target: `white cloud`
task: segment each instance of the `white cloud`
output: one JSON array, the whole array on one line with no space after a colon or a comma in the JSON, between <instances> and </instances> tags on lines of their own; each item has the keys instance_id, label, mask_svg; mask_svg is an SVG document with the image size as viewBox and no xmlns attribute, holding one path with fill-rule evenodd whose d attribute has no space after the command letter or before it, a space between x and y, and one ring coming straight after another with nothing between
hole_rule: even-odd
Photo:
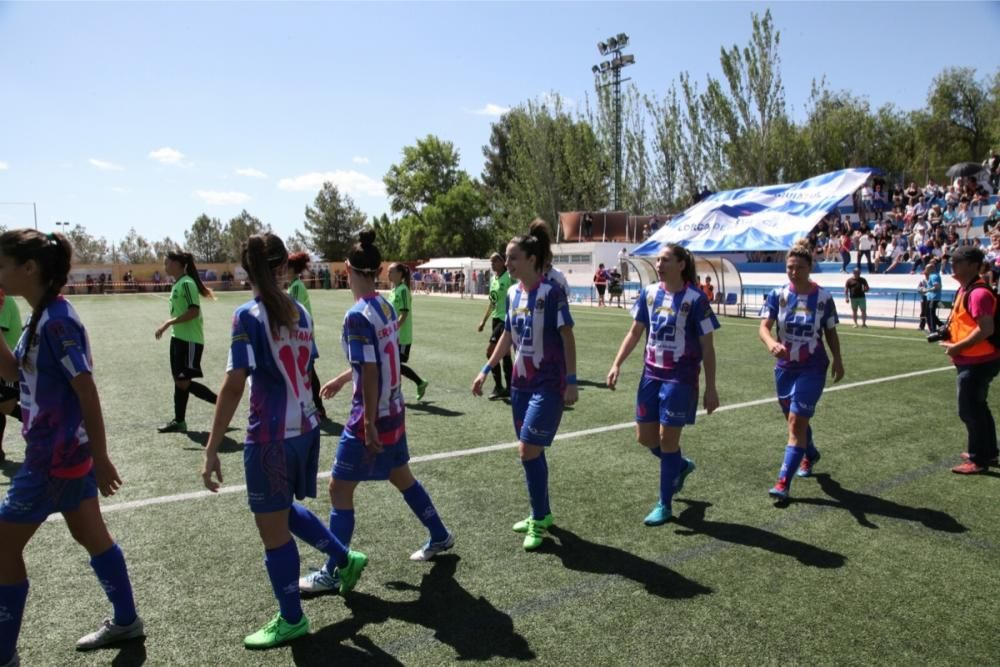
<instances>
[{"instance_id":1,"label":"white cloud","mask_svg":"<svg viewBox=\"0 0 1000 667\"><path fill-rule=\"evenodd\" d=\"M547 106L554 107L558 104L564 110L576 108L576 99L561 95L557 93L549 92L544 92L540 94L540 101Z\"/></svg>"},{"instance_id":2,"label":"white cloud","mask_svg":"<svg viewBox=\"0 0 1000 667\"><path fill-rule=\"evenodd\" d=\"M101 170L112 171L122 171L123 167L117 164L107 161L94 158L90 158L88 161L91 165Z\"/></svg>"},{"instance_id":3,"label":"white cloud","mask_svg":"<svg viewBox=\"0 0 1000 667\"><path fill-rule=\"evenodd\" d=\"M497 117L501 116L511 110L509 107L505 107L494 103L488 103L483 107L472 112L479 115L485 115Z\"/></svg>"},{"instance_id":4,"label":"white cloud","mask_svg":"<svg viewBox=\"0 0 1000 667\"><path fill-rule=\"evenodd\" d=\"M9 164L4 161L0 161L0 171L5 170L9 169Z\"/></svg>"},{"instance_id":5,"label":"white cloud","mask_svg":"<svg viewBox=\"0 0 1000 667\"><path fill-rule=\"evenodd\" d=\"M279 189L295 192L310 191L317 191L322 188L323 183L328 181L336 185L341 192L354 196L361 196L380 197L385 196L385 187L382 182L362 173L352 170L347 171L338 170L327 172L312 172L294 177L281 179L278 184Z\"/></svg>"},{"instance_id":6,"label":"white cloud","mask_svg":"<svg viewBox=\"0 0 1000 667\"><path fill-rule=\"evenodd\" d=\"M238 175L262 179L266 179L267 175L263 172L254 168L247 167L249 168L240 168L235 170L235 173Z\"/></svg>"},{"instance_id":7,"label":"white cloud","mask_svg":"<svg viewBox=\"0 0 1000 667\"><path fill-rule=\"evenodd\" d=\"M170 147L163 147L152 151L148 154L148 158L156 160L164 164L173 165L180 165L184 157L184 154Z\"/></svg>"},{"instance_id":8,"label":"white cloud","mask_svg":"<svg viewBox=\"0 0 1000 667\"><path fill-rule=\"evenodd\" d=\"M109 188L110 191L120 194L125 194L131 191L127 188L119 186L114 186Z\"/></svg>"},{"instance_id":9,"label":"white cloud","mask_svg":"<svg viewBox=\"0 0 1000 667\"><path fill-rule=\"evenodd\" d=\"M362 156L352 156L352 162L356 164L369 164L370 161L368 157Z\"/></svg>"},{"instance_id":10,"label":"white cloud","mask_svg":"<svg viewBox=\"0 0 1000 667\"><path fill-rule=\"evenodd\" d=\"M207 191L199 190L194 193L206 203L210 205L236 205L245 203L251 199L250 195L241 192L229 191Z\"/></svg>"}]
</instances>

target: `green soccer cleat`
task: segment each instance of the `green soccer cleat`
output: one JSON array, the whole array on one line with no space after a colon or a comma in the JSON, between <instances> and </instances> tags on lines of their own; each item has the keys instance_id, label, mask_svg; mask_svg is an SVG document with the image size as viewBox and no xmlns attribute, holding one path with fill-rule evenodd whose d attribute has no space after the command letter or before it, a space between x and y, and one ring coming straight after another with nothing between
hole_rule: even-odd
<instances>
[{"instance_id":1,"label":"green soccer cleat","mask_svg":"<svg viewBox=\"0 0 1000 667\"><path fill-rule=\"evenodd\" d=\"M264 649L276 647L295 639L308 634L310 629L308 619L304 614L298 623L290 624L283 618L279 612L271 621L258 631L244 638L244 646L249 649Z\"/></svg>"},{"instance_id":2,"label":"green soccer cleat","mask_svg":"<svg viewBox=\"0 0 1000 667\"><path fill-rule=\"evenodd\" d=\"M644 519L644 524L647 526L657 526L662 525L669 521L672 517L672 512L670 507L660 502L658 502Z\"/></svg>"},{"instance_id":3,"label":"green soccer cleat","mask_svg":"<svg viewBox=\"0 0 1000 667\"><path fill-rule=\"evenodd\" d=\"M186 432L187 428L186 421L181 420L181 421L174 419L165 425L158 428L158 432L161 433Z\"/></svg>"},{"instance_id":4,"label":"green soccer cleat","mask_svg":"<svg viewBox=\"0 0 1000 667\"><path fill-rule=\"evenodd\" d=\"M528 519L528 525L523 544L523 548L527 551L533 551L537 549L542 545L544 536L547 529L544 523L544 519L539 521L532 519ZM551 518L551 514L546 516Z\"/></svg>"},{"instance_id":5,"label":"green soccer cleat","mask_svg":"<svg viewBox=\"0 0 1000 667\"><path fill-rule=\"evenodd\" d=\"M416 398L418 401L423 400L424 396L429 385L429 381L423 381L417 385L417 389Z\"/></svg>"},{"instance_id":6,"label":"green soccer cleat","mask_svg":"<svg viewBox=\"0 0 1000 667\"><path fill-rule=\"evenodd\" d=\"M369 558L364 554L357 551L350 551L348 554L348 562L346 566L337 568L337 573L340 583L340 591L341 595L345 595L354 588L367 564Z\"/></svg>"},{"instance_id":7,"label":"green soccer cleat","mask_svg":"<svg viewBox=\"0 0 1000 667\"><path fill-rule=\"evenodd\" d=\"M528 532L529 522L533 519L530 516L525 519L517 522L512 527L513 532L524 533ZM547 531L554 523L553 514L549 513L542 519L535 522Z\"/></svg>"}]
</instances>

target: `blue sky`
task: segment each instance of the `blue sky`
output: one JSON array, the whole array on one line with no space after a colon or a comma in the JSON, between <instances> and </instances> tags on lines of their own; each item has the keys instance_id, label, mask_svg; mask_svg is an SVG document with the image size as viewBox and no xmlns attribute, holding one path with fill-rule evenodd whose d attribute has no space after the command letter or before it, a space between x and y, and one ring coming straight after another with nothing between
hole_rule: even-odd
<instances>
[{"instance_id":1,"label":"blue sky","mask_svg":"<svg viewBox=\"0 0 1000 667\"><path fill-rule=\"evenodd\" d=\"M751 13L770 6L782 39L780 51L787 100L794 113L805 107L811 79L825 75L832 89L848 89L878 105L889 101L906 110L924 105L931 78L945 66L976 66L981 76L1000 67L1000 4L994 3L534 3L0 3L0 202L37 202L39 226L51 231L56 220L82 224L92 233L117 241L132 227L153 241L168 235L182 242L183 232L202 211L225 222L245 208L285 235L298 228L323 179L333 179L369 215L389 210L380 179L406 146L429 132L456 143L465 169L478 178L483 166L481 151L499 110L554 91L580 106L593 85L590 67L601 60L595 43L617 32L628 32L637 63L627 71L642 91L662 93L683 69L702 82L707 73L719 75L719 47L748 42ZM32 207L0 204L0 225L31 226Z\"/></svg>"}]
</instances>

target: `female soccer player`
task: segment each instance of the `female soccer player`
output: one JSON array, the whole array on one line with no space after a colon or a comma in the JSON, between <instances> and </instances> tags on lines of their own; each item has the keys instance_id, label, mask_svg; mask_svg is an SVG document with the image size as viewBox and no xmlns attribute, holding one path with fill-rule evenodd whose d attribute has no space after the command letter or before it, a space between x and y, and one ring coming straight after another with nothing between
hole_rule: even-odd
<instances>
[{"instance_id":1,"label":"female soccer player","mask_svg":"<svg viewBox=\"0 0 1000 667\"><path fill-rule=\"evenodd\" d=\"M304 252L297 252L288 256L288 267L294 277L288 289L289 295L297 302L304 306L315 328L315 321L307 288L301 278L301 274L309 267L309 255ZM310 368L310 382L313 394L313 401L320 419L326 419L326 412L321 399L320 392L321 385L314 364Z\"/></svg>"},{"instance_id":2,"label":"female soccer player","mask_svg":"<svg viewBox=\"0 0 1000 667\"><path fill-rule=\"evenodd\" d=\"M486 353L487 360L491 357L504 331L504 325L507 308L507 296L512 282L506 266L505 259L501 254L495 252L491 257L491 267L494 274L490 284L489 293L489 303L477 331L482 332L487 320L492 316L492 326L491 335ZM489 397L490 401L510 396L512 369L512 359L508 352L502 359L502 366L503 376L501 376L501 368L499 364L494 365L492 371L494 382L494 389Z\"/></svg>"},{"instance_id":3,"label":"female soccer player","mask_svg":"<svg viewBox=\"0 0 1000 667\"><path fill-rule=\"evenodd\" d=\"M408 465L409 456L405 428L405 408L400 386L398 319L391 305L375 291L375 282L381 267L381 254L374 244L375 234L370 228L359 233L359 242L350 249L346 262L348 282L356 301L345 316L342 341L350 368L323 386L323 397L328 398L336 394L348 381L353 379L352 409L341 436L329 485L331 501L330 529L344 545L349 544L355 528L354 493L359 482L388 479L402 494L409 507L429 532L429 540L409 557L415 561L425 561L454 546L455 536L445 527L424 487L414 477ZM306 593L320 593L336 589L337 573L329 560L324 567L299 580L300 589Z\"/></svg>"},{"instance_id":4,"label":"female soccer player","mask_svg":"<svg viewBox=\"0 0 1000 667\"><path fill-rule=\"evenodd\" d=\"M507 267L513 279L520 281L508 292L505 328L490 358L472 384L473 395L482 395L482 385L491 371L512 346L516 346L511 395L515 431L519 439L519 453L526 476L531 508L530 517L514 524L514 532L526 533L523 543L524 550L534 550L541 546L545 531L554 524L548 496L548 469L544 451L551 444L560 423L564 405L571 405L577 401L576 356L573 322L563 290L542 275L552 242L547 226L533 226L530 234L513 238L506 248Z\"/></svg>"},{"instance_id":5,"label":"female soccer player","mask_svg":"<svg viewBox=\"0 0 1000 667\"><path fill-rule=\"evenodd\" d=\"M17 304L13 296L8 297L0 288L0 332L11 350L15 349L22 332L22 322ZM6 382L0 378L0 465L6 461L6 456L2 444L3 436L5 431L7 414L21 421L21 410L18 401L20 393L18 382Z\"/></svg>"},{"instance_id":6,"label":"female soccer player","mask_svg":"<svg viewBox=\"0 0 1000 667\"><path fill-rule=\"evenodd\" d=\"M644 335L646 339L644 368L637 395L636 410L636 439L660 460L659 500L643 521L648 526L662 525L672 517L671 497L682 489L685 479L695 468L694 462L682 456L679 442L683 426L695 423L699 391L699 375L703 364L705 372L704 407L710 415L719 405L716 383L716 369L713 333L720 326L707 297L698 287L694 259L688 249L668 243L659 254L655 263L661 282L646 286L633 308L633 323L621 344L607 377L607 386L614 391L619 378L621 366Z\"/></svg>"},{"instance_id":7,"label":"female soccer player","mask_svg":"<svg viewBox=\"0 0 1000 667\"><path fill-rule=\"evenodd\" d=\"M830 363L823 343L824 333L832 356L832 375L834 382L840 381L845 373L836 328L838 321L835 303L829 292L810 281L812 255L807 241L803 239L794 244L787 254L786 271L790 281L788 285L775 289L767 296L758 335L771 355L776 358L775 379L778 399L788 423L788 442L777 482L768 493L779 501L787 499L793 474L808 477L821 456L815 445L809 423L824 388L826 370ZM772 329L777 322L777 340L772 334Z\"/></svg>"},{"instance_id":8,"label":"female soccer player","mask_svg":"<svg viewBox=\"0 0 1000 667\"><path fill-rule=\"evenodd\" d=\"M186 412L189 394L215 405L217 396L206 386L192 379L203 377L200 363L204 347L203 323L199 295L208 298L214 298L212 291L203 284L195 266L193 256L189 253L178 250L167 254L164 263L166 273L175 279L169 300L171 318L164 321L155 331L155 338L159 340L168 327L173 327L170 342L170 363L175 385L174 390L174 419L158 430L162 433L187 431Z\"/></svg>"},{"instance_id":9,"label":"female soccer player","mask_svg":"<svg viewBox=\"0 0 1000 667\"><path fill-rule=\"evenodd\" d=\"M23 556L24 547L50 514L61 512L73 537L90 553L90 563L114 609L113 618L105 620L99 629L77 641L77 649L88 650L144 635L143 622L137 614L124 556L105 526L97 497L98 490L105 496L113 495L123 483L107 452L104 424L99 397L93 379L88 336L73 307L59 295L69 273L72 248L64 236L24 229L0 234L0 281L9 296L23 296L32 307L31 319L13 354L5 343L0 343L0 376L9 383L18 380L27 389L22 395L26 460L15 476L0 510L0 665L18 665L16 646L29 587Z\"/></svg>"},{"instance_id":10,"label":"female soccer player","mask_svg":"<svg viewBox=\"0 0 1000 667\"><path fill-rule=\"evenodd\" d=\"M228 364L205 453L202 475L205 486L216 493L223 478L217 451L241 399L248 376L251 380L250 412L244 454L248 501L265 549L265 565L280 611L267 625L244 639L246 648L270 648L309 633L309 621L302 611L298 582L300 561L293 535L328 555L338 568L340 592L346 593L353 588L367 563L366 555L348 550L319 519L295 500L315 496L320 442L316 410L312 400L309 369L316 355L310 320L304 308L280 289L278 281L284 277L288 256L282 240L270 233L252 235L243 246L241 261L254 291L254 298L235 310Z\"/></svg>"},{"instance_id":11,"label":"female soccer player","mask_svg":"<svg viewBox=\"0 0 1000 667\"><path fill-rule=\"evenodd\" d=\"M395 263L389 267L388 275L393 288L390 294L390 302L397 314L399 325L399 354L402 375L414 382L417 386L416 397L418 401L423 399L429 383L421 378L416 372L406 365L408 361L413 338L412 301L411 293L410 270L405 264Z\"/></svg>"}]
</instances>

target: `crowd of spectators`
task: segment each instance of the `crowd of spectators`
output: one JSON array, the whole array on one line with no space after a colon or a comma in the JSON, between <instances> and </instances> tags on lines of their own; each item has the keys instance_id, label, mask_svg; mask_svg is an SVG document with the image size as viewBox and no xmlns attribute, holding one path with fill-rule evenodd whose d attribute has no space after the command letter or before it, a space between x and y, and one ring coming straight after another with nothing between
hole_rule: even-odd
<instances>
[{"instance_id":1,"label":"crowd of spectators","mask_svg":"<svg viewBox=\"0 0 1000 667\"><path fill-rule=\"evenodd\" d=\"M989 238L1000 220L998 205L989 205L989 194L973 179L958 179L944 188L930 179L922 189L913 181L904 188L899 184L889 193L884 195L884 184L879 178L874 180L864 186L856 195L858 222L852 222L835 212L824 218L808 236L818 260L842 262L842 272L847 273L852 259L871 273L888 272L903 262L911 262L911 273L916 273L929 261L936 260L944 273L950 272L950 257L960 245L982 244L986 251L993 245ZM974 235L974 218L985 217L984 236Z\"/></svg>"}]
</instances>

